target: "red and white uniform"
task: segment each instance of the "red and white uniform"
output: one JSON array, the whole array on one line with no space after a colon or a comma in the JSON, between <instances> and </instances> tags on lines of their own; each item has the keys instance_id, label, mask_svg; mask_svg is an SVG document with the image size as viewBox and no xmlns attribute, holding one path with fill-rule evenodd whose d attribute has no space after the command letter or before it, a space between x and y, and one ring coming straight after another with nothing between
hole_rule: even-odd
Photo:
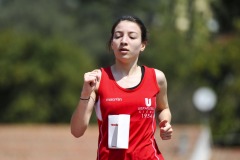
<instances>
[{"instance_id":1,"label":"red and white uniform","mask_svg":"<svg viewBox=\"0 0 240 160\"><path fill-rule=\"evenodd\" d=\"M141 82L136 88L132 89L126 89L119 86L114 79L110 67L105 68L101 68L102 74L99 88L98 93L98 99L97 103L95 107L98 120L99 129L98 152L97 156L97 160L162 160L164 159L161 153L158 148L155 140L154 135L156 128L155 114L156 102L156 96L160 89L158 86L154 69L144 66L145 72L143 78ZM129 145L128 149L114 149L108 148L108 115L118 115L121 114L126 114L130 115L130 124L129 141Z\"/></svg>"}]
</instances>

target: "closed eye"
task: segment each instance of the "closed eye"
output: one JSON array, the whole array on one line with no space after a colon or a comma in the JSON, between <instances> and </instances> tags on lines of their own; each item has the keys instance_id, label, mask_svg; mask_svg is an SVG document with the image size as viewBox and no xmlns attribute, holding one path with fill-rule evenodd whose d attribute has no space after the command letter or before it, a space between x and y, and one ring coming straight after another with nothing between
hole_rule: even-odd
<instances>
[{"instance_id":1,"label":"closed eye","mask_svg":"<svg viewBox=\"0 0 240 160\"><path fill-rule=\"evenodd\" d=\"M116 39L117 39L123 36L124 35L120 32L115 32L114 37Z\"/></svg>"},{"instance_id":2,"label":"closed eye","mask_svg":"<svg viewBox=\"0 0 240 160\"><path fill-rule=\"evenodd\" d=\"M135 32L130 32L129 37L132 39L137 39L138 38L138 34Z\"/></svg>"},{"instance_id":3,"label":"closed eye","mask_svg":"<svg viewBox=\"0 0 240 160\"><path fill-rule=\"evenodd\" d=\"M122 37L123 36L117 35L116 36L115 34L114 39L118 39Z\"/></svg>"},{"instance_id":4,"label":"closed eye","mask_svg":"<svg viewBox=\"0 0 240 160\"><path fill-rule=\"evenodd\" d=\"M138 37L132 36L129 37L132 39L136 39Z\"/></svg>"}]
</instances>

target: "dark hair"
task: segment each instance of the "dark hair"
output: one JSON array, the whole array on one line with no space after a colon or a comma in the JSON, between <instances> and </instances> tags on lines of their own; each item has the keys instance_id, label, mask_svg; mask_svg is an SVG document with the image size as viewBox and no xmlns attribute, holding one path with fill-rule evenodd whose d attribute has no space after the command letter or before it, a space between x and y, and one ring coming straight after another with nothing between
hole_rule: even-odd
<instances>
[{"instance_id":1,"label":"dark hair","mask_svg":"<svg viewBox=\"0 0 240 160\"><path fill-rule=\"evenodd\" d=\"M136 23L140 28L141 32L141 40L142 42L146 42L148 40L147 35L147 30L143 22L138 18L134 16L130 16L129 15L125 16L122 16L116 20L116 21L113 25L111 30L111 34L110 38L108 42L108 46L109 50L111 49L111 45L115 29L118 24L122 21L128 21Z\"/></svg>"}]
</instances>

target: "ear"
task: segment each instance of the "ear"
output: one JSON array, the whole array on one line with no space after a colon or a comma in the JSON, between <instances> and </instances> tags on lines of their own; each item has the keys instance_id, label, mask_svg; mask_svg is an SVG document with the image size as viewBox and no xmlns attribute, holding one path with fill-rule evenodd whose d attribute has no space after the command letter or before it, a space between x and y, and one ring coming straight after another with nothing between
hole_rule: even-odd
<instances>
[{"instance_id":1,"label":"ear","mask_svg":"<svg viewBox=\"0 0 240 160\"><path fill-rule=\"evenodd\" d=\"M145 42L142 42L141 48L141 52L143 52L145 50L147 43L147 41L143 41Z\"/></svg>"}]
</instances>

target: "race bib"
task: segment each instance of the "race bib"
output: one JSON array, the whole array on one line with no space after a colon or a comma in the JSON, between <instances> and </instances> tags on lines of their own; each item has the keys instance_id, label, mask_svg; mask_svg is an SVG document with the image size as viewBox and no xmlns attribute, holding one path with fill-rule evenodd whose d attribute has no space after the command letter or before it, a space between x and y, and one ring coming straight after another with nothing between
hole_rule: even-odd
<instances>
[{"instance_id":1,"label":"race bib","mask_svg":"<svg viewBox=\"0 0 240 160\"><path fill-rule=\"evenodd\" d=\"M108 118L108 147L114 149L128 149L129 139L130 120L130 115L122 114L118 115L109 115Z\"/></svg>"}]
</instances>

